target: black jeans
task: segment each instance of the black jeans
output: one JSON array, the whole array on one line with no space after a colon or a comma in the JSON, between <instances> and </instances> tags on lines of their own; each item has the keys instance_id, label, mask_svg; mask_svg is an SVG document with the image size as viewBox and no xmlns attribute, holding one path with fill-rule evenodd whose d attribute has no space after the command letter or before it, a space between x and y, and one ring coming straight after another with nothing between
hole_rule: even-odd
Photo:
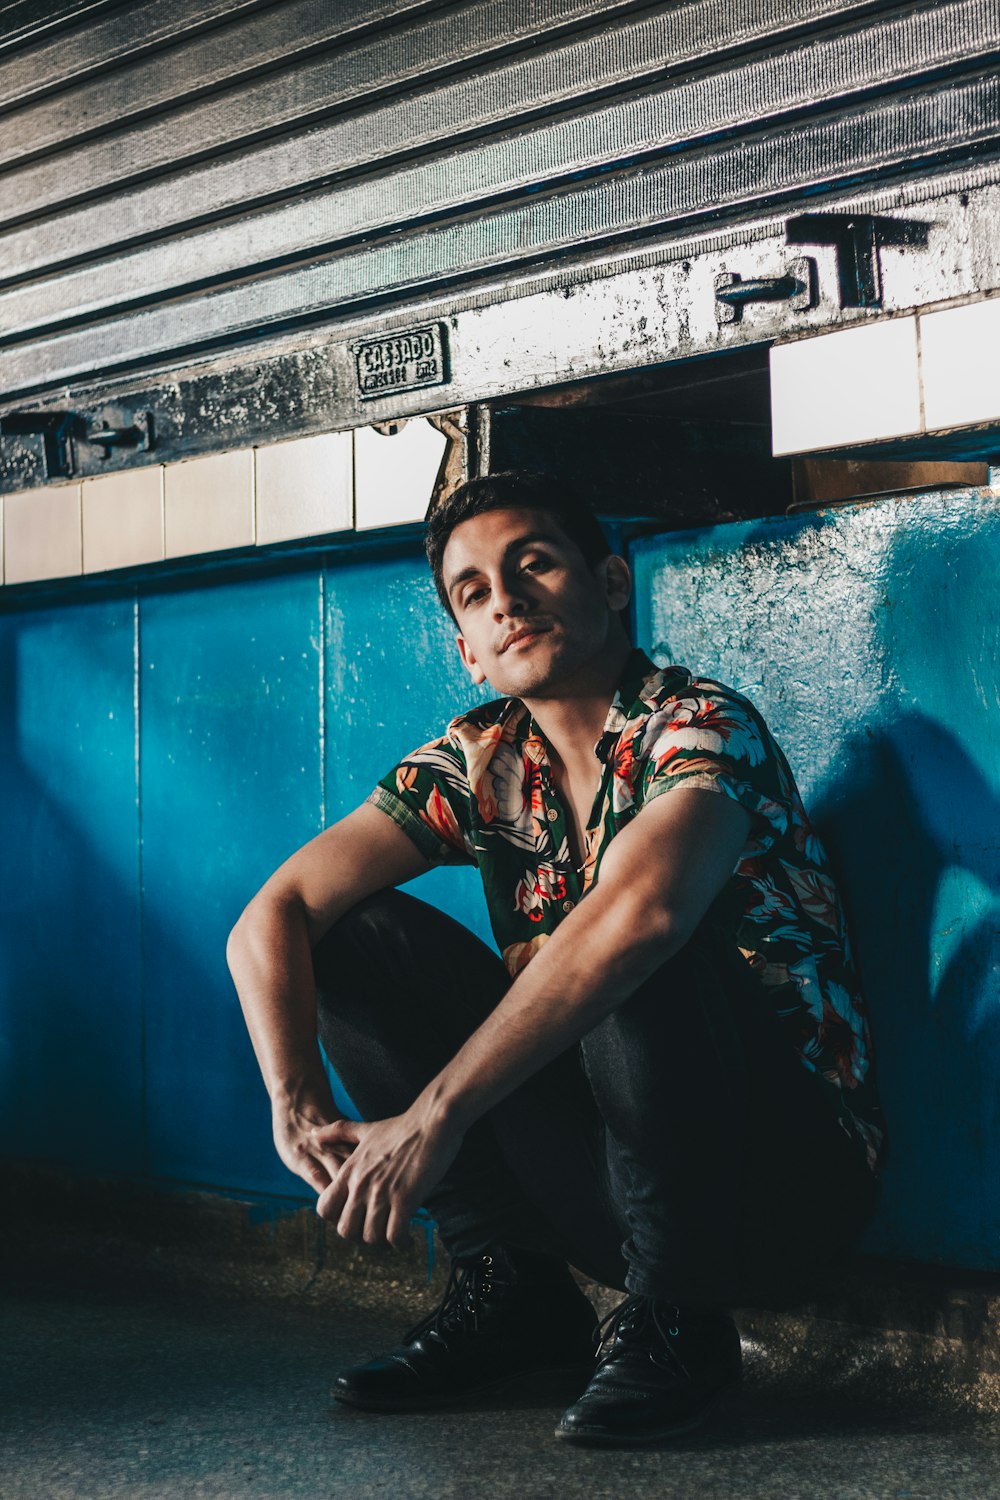
<instances>
[{"instance_id":1,"label":"black jeans","mask_svg":"<svg viewBox=\"0 0 1000 1500\"><path fill-rule=\"evenodd\" d=\"M472 1255L497 1242L558 1256L607 1285L684 1304L735 1304L803 1297L856 1237L872 1208L874 1185L857 1143L843 1132L816 1080L801 1066L742 956L706 921L688 944L574 1047L536 1074L473 1126L447 1175L426 1201L451 1255ZM510 982L501 961L469 931L424 902L392 889L359 904L321 940L314 951L320 1040L363 1118L379 1119L403 1112L501 999Z\"/></svg>"}]
</instances>

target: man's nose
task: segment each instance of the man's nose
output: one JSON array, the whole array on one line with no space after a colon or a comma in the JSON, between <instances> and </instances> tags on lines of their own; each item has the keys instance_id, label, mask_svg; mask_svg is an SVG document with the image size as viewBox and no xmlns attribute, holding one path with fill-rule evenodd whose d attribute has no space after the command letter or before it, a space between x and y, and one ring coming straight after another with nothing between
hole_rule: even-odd
<instances>
[{"instance_id":1,"label":"man's nose","mask_svg":"<svg viewBox=\"0 0 1000 1500\"><path fill-rule=\"evenodd\" d=\"M508 580L498 580L494 587L493 596L494 613L497 619L515 617L528 613L529 601L521 580L516 577Z\"/></svg>"}]
</instances>

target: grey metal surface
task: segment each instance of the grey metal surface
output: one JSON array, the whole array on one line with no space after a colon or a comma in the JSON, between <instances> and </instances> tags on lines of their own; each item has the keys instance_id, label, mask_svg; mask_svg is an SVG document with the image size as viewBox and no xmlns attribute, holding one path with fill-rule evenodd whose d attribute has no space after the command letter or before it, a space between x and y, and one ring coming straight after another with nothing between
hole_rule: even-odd
<instances>
[{"instance_id":1,"label":"grey metal surface","mask_svg":"<svg viewBox=\"0 0 1000 1500\"><path fill-rule=\"evenodd\" d=\"M18 341L0 350L0 387L11 393L81 378L96 367L110 371L140 360L213 345L269 326L279 330L295 321L319 323L331 310L432 286L437 280L508 268L541 255L658 228L666 215L684 225L708 216L698 207L710 201L715 218L724 210L758 210L771 194L791 205L794 191L818 182L828 186L864 170L882 173L905 166L912 152L945 160L992 134L1000 107L1000 75L991 75L941 93L913 95L869 108L861 119L839 117L650 166L619 177L602 176L554 195L540 196L357 249L190 297L116 318L116 298L139 301L137 290L129 297L129 261L118 261L112 294L101 305L107 316L97 341L89 329L67 331L38 342ZM358 197L399 190L398 176L357 187ZM354 191L348 188L327 207L331 215L343 212ZM252 245L252 225L246 225L243 240ZM784 181L774 183L779 159Z\"/></svg>"},{"instance_id":2,"label":"grey metal surface","mask_svg":"<svg viewBox=\"0 0 1000 1500\"><path fill-rule=\"evenodd\" d=\"M673 244L711 230L717 247L804 199L913 183L961 163L975 192L976 159L1000 155L1000 0L891 4L868 0L684 0L681 4L559 0L345 0L337 6L306 0L224 6L199 0L168 8L135 1L79 17L0 58L0 126L0 366L0 404L64 385L190 358L302 329L333 330L367 315L377 335L385 310L433 297L448 312L493 286L493 296L520 294L525 276L547 267L566 287L588 278L592 256ZM820 296L818 321L838 321L840 308ZM739 319L745 342L762 335L759 318Z\"/></svg>"},{"instance_id":3,"label":"grey metal surface","mask_svg":"<svg viewBox=\"0 0 1000 1500\"><path fill-rule=\"evenodd\" d=\"M5 106L60 88L98 70L143 54L191 30L233 14L258 9L267 0L184 0L166 7L155 0L141 0L125 7L115 3L57 7L42 30L30 24L15 56L0 63L0 102ZM30 33L35 32L34 44L29 49Z\"/></svg>"},{"instance_id":4,"label":"grey metal surface","mask_svg":"<svg viewBox=\"0 0 1000 1500\"><path fill-rule=\"evenodd\" d=\"M565 189L568 238L592 240L660 218L677 218L762 195L779 171L787 190L802 182L858 170L874 146L882 165L921 149L940 153L993 133L998 106L994 80L941 90L935 85L904 101L845 109L848 96L867 95L876 85L900 82L965 58L982 68L1000 49L1000 7L991 0L958 0L934 13L905 16L884 28L877 50L841 36L806 44L562 118L395 168L395 172L335 183L323 191L221 226L201 229L36 283L23 284L0 296L0 338L8 339L227 277L238 264L243 275L366 236L456 212L473 197L480 203L520 196L536 182L558 182L571 172L591 177L605 162L632 163L684 146L655 177L641 177L649 205L637 215L626 201L635 177L596 191L606 205L599 217L568 205L587 201L583 185ZM224 166L198 169L179 183L175 212L197 213L224 177L229 193L260 199L275 180L315 180L336 160L341 170L372 164L410 148L491 123L500 125L514 95L552 102L574 96L601 63L601 83L620 83L661 51L667 39L658 30L641 57L588 42L497 68L488 91L477 75L318 126L306 138L265 146ZM764 98L774 116L794 114L834 97L843 103L838 117L709 148L706 143L752 127ZM345 291L331 289L337 302L393 283L376 252L366 252L344 267ZM547 224L540 234L517 233L523 255L566 241ZM455 246L459 268L484 262L467 243ZM974 44L953 25L959 11L976 33ZM8 178L7 211L15 212L16 182ZM445 252L436 268L443 277L455 269ZM0 275L7 254L20 248L0 240ZM32 235L36 256L44 255L45 234ZM103 211L106 235L121 221ZM477 224L495 222L495 213L483 210ZM162 201L162 190L146 189L145 198Z\"/></svg>"},{"instance_id":5,"label":"grey metal surface","mask_svg":"<svg viewBox=\"0 0 1000 1500\"><path fill-rule=\"evenodd\" d=\"M48 4L43 0L5 0L0 6L0 51L12 50L30 39L37 42L42 38L85 16L94 17L112 7L118 0L61 0L61 3Z\"/></svg>"},{"instance_id":6,"label":"grey metal surface","mask_svg":"<svg viewBox=\"0 0 1000 1500\"><path fill-rule=\"evenodd\" d=\"M362 310L310 331L263 331L239 348L173 366L166 376L130 370L83 375L72 393L41 400L47 410L70 408L96 421L110 399L154 414L158 449L128 462L153 462L422 412L583 379L716 355L739 357L788 333L820 330L835 321L863 321L869 310L840 308L836 252L829 244L808 247L816 269L816 297L808 309L789 302L749 304L737 322L719 321L715 278L733 275L749 280L793 271L801 250L786 243L785 218L773 216L633 246L576 263L570 288L561 267L527 267L469 287L440 290L398 306ZM1000 171L993 162L887 186L878 192L827 199L826 210L887 215L927 226L927 248L886 246L880 253L885 309L891 313L973 295L981 288L1000 285ZM364 401L357 390L355 348L359 339L411 329L443 317L448 323L450 383ZM13 491L44 482L39 439L0 443L0 490ZM991 456L997 441L987 433L953 435L920 443L923 457ZM680 379L702 367L677 365Z\"/></svg>"},{"instance_id":7,"label":"grey metal surface","mask_svg":"<svg viewBox=\"0 0 1000 1500\"><path fill-rule=\"evenodd\" d=\"M301 126L309 115L419 80L461 62L474 49L480 55L515 44L519 36L533 34L531 9L505 0L473 0L456 14L421 16L429 0L385 0L379 5L350 0L331 6L328 0L288 0L280 9L280 30L270 9L239 20L218 6L225 27L191 37L191 27L168 52L17 113L0 142L0 164L31 158L104 128L114 132L114 139L85 156L68 159L76 193L84 190L87 163L99 179L127 160L142 171L174 163L183 149L174 119L142 130L128 129L129 117L147 116L183 97L189 106L200 95L226 85L222 104L184 112L183 136L197 155L208 146L232 147L240 124L250 137L289 124ZM549 0L552 23L585 19L594 12L587 0ZM411 16L406 28L344 46L353 31ZM283 70L251 84L243 81L279 66ZM334 46L337 53L314 58L316 51Z\"/></svg>"},{"instance_id":8,"label":"grey metal surface","mask_svg":"<svg viewBox=\"0 0 1000 1500\"><path fill-rule=\"evenodd\" d=\"M544 0L549 23L539 37L539 0L487 0L409 23L404 30L325 54L244 85L234 65L226 93L121 131L29 168L8 170L0 203L0 224L60 208L113 184L118 196L135 180L226 146L221 170L203 166L143 195L129 198L109 220L105 206L72 220L73 238L93 249L183 226L231 206L248 207L274 196L276 184L286 192L402 157L574 102L584 112L587 95L688 66L704 56L781 37L790 24L757 14L729 13L721 0L694 0L675 9L631 19L561 45L551 43L552 25L595 13L586 0ZM681 144L686 128L702 136L697 100L716 125L745 125L761 104L761 83L741 100L738 83L725 87L731 68L718 83L712 73L680 93L676 120L649 118L640 140L630 140L630 126L609 129L607 107L566 137L566 128L532 133L531 141L548 141L560 173L589 168L625 151ZM33 230L28 260L23 239L0 245L0 276L60 263L69 249L57 223ZM239 143L297 123L301 131L324 113L353 101L358 111L264 149L232 154ZM536 41L533 50L430 89L429 76L474 57L481 63L494 49ZM373 111L371 95L420 80L420 89ZM458 203L484 196L474 176L453 186ZM535 144L534 159L525 164L531 182L549 167ZM182 57L177 79L186 88L202 79ZM830 10L829 0L799 0L795 11ZM47 124L31 115L23 127L30 142ZM960 57L963 41L950 38L943 47ZM969 32L963 46L979 56L978 42ZM422 202L417 194L406 217L419 217ZM15 151L16 116L5 133ZM523 160L513 137L514 163ZM70 112L75 93L60 105ZM131 72L122 86L135 87Z\"/></svg>"},{"instance_id":9,"label":"grey metal surface","mask_svg":"<svg viewBox=\"0 0 1000 1500\"><path fill-rule=\"evenodd\" d=\"M149 0L102 0L89 5L83 0L78 5L45 10L32 27L25 28L38 38L28 50L31 36L10 37L11 44L20 50L8 61L0 52L0 103L5 107L49 94L120 65L132 67L154 52L177 46L183 53L186 42L203 31L231 21L249 26L258 46L263 37L253 23L255 13L288 9L287 0L174 0L168 7ZM338 0L323 7L326 17L335 9L338 22L337 35L342 36L434 6L439 0ZM267 20L267 35L285 39L273 50L275 56L296 51L309 36L308 28L272 14ZM134 94L140 96L148 75L142 70L135 76ZM189 85L197 81L197 70L189 72ZM270 60L266 51L258 61L265 67ZM233 40L227 32L223 47Z\"/></svg>"}]
</instances>

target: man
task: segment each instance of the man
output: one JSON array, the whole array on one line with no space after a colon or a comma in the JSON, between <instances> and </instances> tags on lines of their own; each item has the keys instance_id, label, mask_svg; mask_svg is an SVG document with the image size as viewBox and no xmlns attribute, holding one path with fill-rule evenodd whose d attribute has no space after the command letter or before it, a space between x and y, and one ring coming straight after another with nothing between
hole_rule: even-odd
<instances>
[{"instance_id":1,"label":"man","mask_svg":"<svg viewBox=\"0 0 1000 1500\"><path fill-rule=\"evenodd\" d=\"M853 1239L869 1211L880 1136L866 1023L837 892L783 756L754 708L736 692L677 667L658 669L631 646L622 618L632 581L591 515L553 480L509 473L471 481L437 507L428 521L427 552L469 676L501 697L453 721L445 736L405 757L359 809L294 854L251 902L230 939L229 960L272 1103L275 1142L281 1158L319 1193L318 1211L343 1237L402 1244L412 1212L426 1203L454 1262L444 1303L393 1351L338 1376L335 1398L371 1410L404 1410L456 1404L511 1381L564 1371L582 1393L560 1420L557 1436L607 1444L659 1441L698 1422L740 1374L740 1342L728 1307L803 1286ZM460 925L394 888L440 861L478 864L503 964ZM604 1327L595 1362L593 1313L566 1264L629 1294ZM338 1119L323 1070L317 1034L366 1122Z\"/></svg>"}]
</instances>

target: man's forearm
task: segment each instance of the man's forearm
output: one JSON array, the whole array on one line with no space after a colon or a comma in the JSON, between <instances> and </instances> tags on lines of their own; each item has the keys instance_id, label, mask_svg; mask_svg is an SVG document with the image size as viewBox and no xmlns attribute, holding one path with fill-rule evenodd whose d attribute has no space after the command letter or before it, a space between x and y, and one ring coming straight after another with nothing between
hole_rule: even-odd
<instances>
[{"instance_id":1,"label":"man's forearm","mask_svg":"<svg viewBox=\"0 0 1000 1500\"><path fill-rule=\"evenodd\" d=\"M666 911L653 909L640 892L621 890L605 893L598 887L553 934L510 988L501 1003L422 1093L415 1106L463 1131L515 1088L576 1042L633 993L645 979L682 946L688 934Z\"/></svg>"},{"instance_id":2,"label":"man's forearm","mask_svg":"<svg viewBox=\"0 0 1000 1500\"><path fill-rule=\"evenodd\" d=\"M596 889L587 899L586 914L566 921L542 948L490 1016L401 1117L364 1124L344 1122L313 1132L318 1149L346 1149L351 1153L317 1203L317 1209L344 1237L403 1244L409 1218L455 1157L467 1128L545 1064L572 1045L629 995L684 941L684 934L673 921L651 919L649 904L629 893L599 895ZM641 937L629 939L627 934L636 932L642 915Z\"/></svg>"},{"instance_id":3,"label":"man's forearm","mask_svg":"<svg viewBox=\"0 0 1000 1500\"><path fill-rule=\"evenodd\" d=\"M242 916L229 939L227 959L264 1081L273 1105L290 1104L294 1109L308 1103L332 1110L333 1102L317 1043L315 989L306 915L294 899L258 900Z\"/></svg>"}]
</instances>

